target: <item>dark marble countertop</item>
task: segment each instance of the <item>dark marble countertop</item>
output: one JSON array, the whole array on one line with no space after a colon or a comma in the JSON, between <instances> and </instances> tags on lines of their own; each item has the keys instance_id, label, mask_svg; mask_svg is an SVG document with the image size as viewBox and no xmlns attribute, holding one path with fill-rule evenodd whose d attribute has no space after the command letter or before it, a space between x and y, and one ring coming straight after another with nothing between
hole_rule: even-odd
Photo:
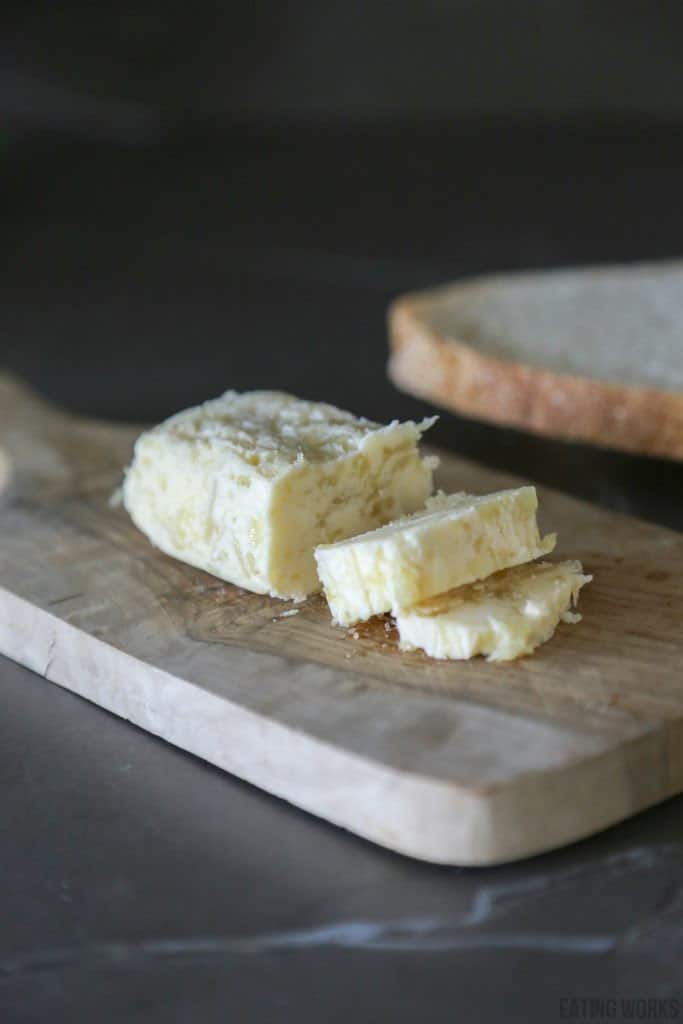
<instances>
[{"instance_id":1,"label":"dark marble countertop","mask_svg":"<svg viewBox=\"0 0 683 1024\"><path fill-rule=\"evenodd\" d=\"M525 862L489 869L441 869L395 856L342 832L203 764L9 662L0 659L1 896L0 905L0 1018L4 1024L51 1021L146 1022L305 1021L536 1022L615 1019L683 1019L683 799L676 799L587 841ZM396 393L384 376L386 303L398 292L481 271L679 255L683 231L683 134L513 127L491 132L470 127L447 136L379 134L208 132L138 144L13 138L5 148L0 174L7 203L0 282L3 334L0 362L67 407L92 415L153 420L226 388L277 387L332 401L378 419L421 415L428 407ZM433 440L479 460L679 529L683 524L683 468L679 465L542 440L444 415ZM671 1002L627 1004L629 999Z\"/></svg>"}]
</instances>

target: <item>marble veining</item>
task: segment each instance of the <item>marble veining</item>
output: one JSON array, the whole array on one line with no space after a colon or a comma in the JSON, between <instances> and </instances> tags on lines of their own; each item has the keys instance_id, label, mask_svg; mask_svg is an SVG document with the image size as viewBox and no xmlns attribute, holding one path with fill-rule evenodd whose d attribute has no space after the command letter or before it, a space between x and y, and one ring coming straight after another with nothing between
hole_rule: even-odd
<instances>
[{"instance_id":1,"label":"marble veining","mask_svg":"<svg viewBox=\"0 0 683 1024\"><path fill-rule=\"evenodd\" d=\"M608 953L615 948L616 940L613 935L514 931L472 934L453 930L453 923L446 918L410 918L387 922L357 920L334 922L314 927L238 938L215 936L195 936L46 948L0 960L0 977L62 969L104 967L129 969L153 959L221 958L233 956L258 955L287 950L317 950L328 946L361 951L423 952L456 952L483 948L528 950L559 954L591 955Z\"/></svg>"},{"instance_id":2,"label":"marble veining","mask_svg":"<svg viewBox=\"0 0 683 1024\"><path fill-rule=\"evenodd\" d=\"M681 858L681 849L678 843L663 843L655 845L645 845L628 848L606 856L587 861L553 872L541 873L515 881L480 887L475 894L470 909L461 923L469 925L480 924L499 914L500 910L508 910L524 902L598 875L617 877L657 868L661 870L667 863L678 864Z\"/></svg>"},{"instance_id":3,"label":"marble veining","mask_svg":"<svg viewBox=\"0 0 683 1024\"><path fill-rule=\"evenodd\" d=\"M479 949L528 951L553 955L598 956L616 952L646 954L665 959L678 958L683 947L683 926L679 923L683 906L683 888L680 881L669 881L647 918L621 932L569 932L545 930L491 929L489 924L531 898L552 894L592 877L607 880L666 868L680 863L680 843L664 843L633 847L566 868L516 880L478 887L470 905L462 915L418 915L386 920L359 919L331 921L307 927L258 934L242 937L199 935L182 937L148 938L127 942L106 942L31 950L0 961L0 979L22 974L65 969L106 968L132 970L151 960L182 960L261 955L281 951L312 951L332 947L362 952L385 951L411 953L465 952Z\"/></svg>"}]
</instances>

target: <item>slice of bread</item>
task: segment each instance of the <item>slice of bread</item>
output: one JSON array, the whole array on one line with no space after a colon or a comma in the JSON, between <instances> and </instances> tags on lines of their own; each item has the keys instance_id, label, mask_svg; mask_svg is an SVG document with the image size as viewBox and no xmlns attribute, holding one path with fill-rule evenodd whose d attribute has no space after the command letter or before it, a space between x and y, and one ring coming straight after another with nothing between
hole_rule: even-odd
<instances>
[{"instance_id":1,"label":"slice of bread","mask_svg":"<svg viewBox=\"0 0 683 1024\"><path fill-rule=\"evenodd\" d=\"M561 438L576 439L610 447L683 460L683 261L490 276L399 298L389 310L391 352L388 374L398 387L463 414Z\"/></svg>"}]
</instances>

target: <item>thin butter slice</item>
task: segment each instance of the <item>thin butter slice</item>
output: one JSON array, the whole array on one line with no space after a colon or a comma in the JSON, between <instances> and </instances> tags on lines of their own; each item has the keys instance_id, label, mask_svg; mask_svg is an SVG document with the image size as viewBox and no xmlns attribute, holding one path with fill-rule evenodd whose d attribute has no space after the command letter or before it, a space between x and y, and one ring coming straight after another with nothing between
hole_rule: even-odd
<instances>
[{"instance_id":1,"label":"thin butter slice","mask_svg":"<svg viewBox=\"0 0 683 1024\"><path fill-rule=\"evenodd\" d=\"M576 603L580 589L593 578L584 574L581 563L574 560L560 563L531 563L504 570L483 581L464 586L396 614L401 649L407 650L421 649L435 659L467 659L480 654L492 661L511 660L529 653L552 636L560 621L578 622L581 616L569 610Z\"/></svg>"},{"instance_id":2,"label":"thin butter slice","mask_svg":"<svg viewBox=\"0 0 683 1024\"><path fill-rule=\"evenodd\" d=\"M255 592L297 599L320 589L313 554L316 544L334 541L380 525L423 506L432 489L433 458L421 458L417 446L422 433L434 420L379 425L328 405L300 400L284 393L268 391L241 393L230 391L218 398L176 415L138 438L123 489L123 503L137 526L165 553Z\"/></svg>"},{"instance_id":3,"label":"thin butter slice","mask_svg":"<svg viewBox=\"0 0 683 1024\"><path fill-rule=\"evenodd\" d=\"M382 613L412 606L432 596L485 577L498 570L532 560L551 551L555 545L555 534L540 538L536 520L537 496L534 487L529 486L483 496L439 494L428 500L424 510L371 532L338 543L317 547L315 555L319 574L334 621L344 627Z\"/></svg>"}]
</instances>

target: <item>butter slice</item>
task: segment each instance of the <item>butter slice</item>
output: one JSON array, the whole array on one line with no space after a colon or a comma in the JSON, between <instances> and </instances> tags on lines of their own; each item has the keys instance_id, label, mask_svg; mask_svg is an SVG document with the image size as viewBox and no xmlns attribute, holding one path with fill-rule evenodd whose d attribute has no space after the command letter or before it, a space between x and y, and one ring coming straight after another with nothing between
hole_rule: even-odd
<instances>
[{"instance_id":1,"label":"butter slice","mask_svg":"<svg viewBox=\"0 0 683 1024\"><path fill-rule=\"evenodd\" d=\"M555 534L540 539L536 520L537 498L535 488L529 486L482 496L464 494L436 495L427 501L425 510L366 534L338 543L317 548L315 554L319 574L335 623L346 626L382 613L412 606L434 595L487 576L501 569L531 560L552 550L555 545Z\"/></svg>"},{"instance_id":2,"label":"butter slice","mask_svg":"<svg viewBox=\"0 0 683 1024\"><path fill-rule=\"evenodd\" d=\"M464 586L397 613L396 620L402 650L421 649L435 659L468 659L480 653L492 661L510 660L529 653L552 636L560 620L577 623L582 616L570 612L570 607L576 603L579 591L593 577L583 574L581 563L573 560L560 563L531 563L504 570L483 581Z\"/></svg>"},{"instance_id":3,"label":"butter slice","mask_svg":"<svg viewBox=\"0 0 683 1024\"><path fill-rule=\"evenodd\" d=\"M420 458L417 446L422 432L434 421L377 424L326 404L303 401L281 392L263 391L244 393L229 391L220 397L178 414L138 438L123 489L124 504L136 525L165 553L247 589L277 597L299 599L320 588L313 553L316 544L339 540L421 507L431 491L435 458Z\"/></svg>"}]
</instances>

